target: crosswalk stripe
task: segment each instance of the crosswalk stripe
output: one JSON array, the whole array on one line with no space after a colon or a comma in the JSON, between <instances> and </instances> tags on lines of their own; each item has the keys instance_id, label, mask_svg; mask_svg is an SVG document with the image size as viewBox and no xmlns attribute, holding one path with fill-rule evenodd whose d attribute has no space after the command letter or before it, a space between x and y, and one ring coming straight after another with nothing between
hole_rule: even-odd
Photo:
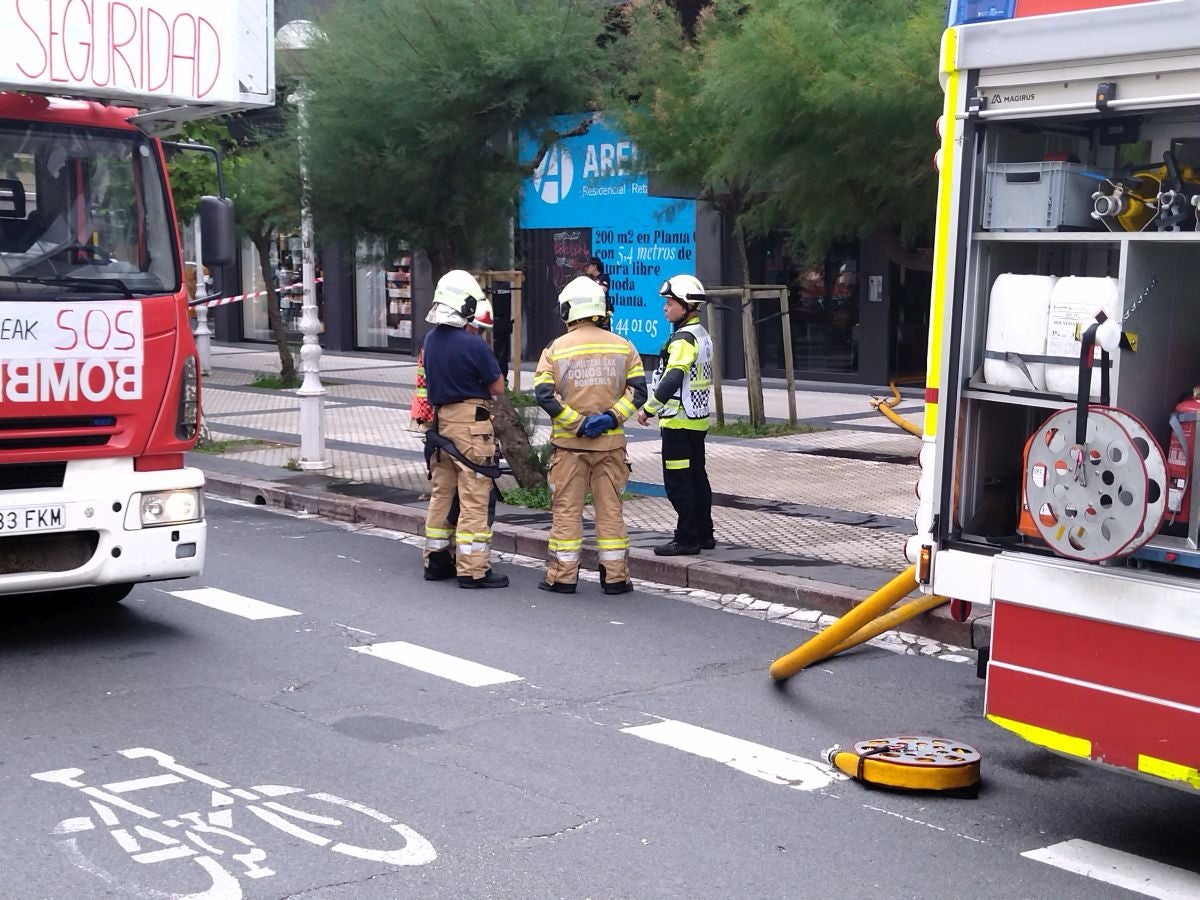
<instances>
[{"instance_id":1,"label":"crosswalk stripe","mask_svg":"<svg viewBox=\"0 0 1200 900\"><path fill-rule=\"evenodd\" d=\"M719 762L734 769L772 783L786 785L795 789L808 791L822 789L846 777L829 765L675 720L663 720L652 724L622 728L623 732L666 746Z\"/></svg>"},{"instance_id":2,"label":"crosswalk stripe","mask_svg":"<svg viewBox=\"0 0 1200 900\"><path fill-rule=\"evenodd\" d=\"M215 588L203 588L191 590L168 592L172 596L224 612L255 620L259 620L301 615L296 611Z\"/></svg>"},{"instance_id":3,"label":"crosswalk stripe","mask_svg":"<svg viewBox=\"0 0 1200 900\"><path fill-rule=\"evenodd\" d=\"M524 680L520 676L403 641L394 641L351 647L354 651L383 659L439 677L473 687L479 687Z\"/></svg>"},{"instance_id":4,"label":"crosswalk stripe","mask_svg":"<svg viewBox=\"0 0 1200 900\"><path fill-rule=\"evenodd\" d=\"M1147 896L1171 900L1200 897L1200 874L1191 872L1083 840L1074 839L1023 853L1022 856Z\"/></svg>"}]
</instances>

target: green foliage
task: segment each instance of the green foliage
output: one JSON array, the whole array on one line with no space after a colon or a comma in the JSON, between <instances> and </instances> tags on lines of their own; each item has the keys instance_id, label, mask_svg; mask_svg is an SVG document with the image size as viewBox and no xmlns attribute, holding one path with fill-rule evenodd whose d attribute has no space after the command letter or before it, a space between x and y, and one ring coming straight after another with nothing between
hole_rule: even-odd
<instances>
[{"instance_id":1,"label":"green foliage","mask_svg":"<svg viewBox=\"0 0 1200 900\"><path fill-rule=\"evenodd\" d=\"M466 265L503 246L522 180L529 172L529 160L519 160L514 135L522 128L540 129L552 115L592 108L610 57L597 43L606 31L606 13L602 4L571 0L378 0L372 3L336 3L318 23L327 38L314 49L305 76L312 95L309 120L321 123L311 134L311 159L318 218L345 235L364 232L421 246L429 252L436 273L457 264Z\"/></svg>"},{"instance_id":2,"label":"green foliage","mask_svg":"<svg viewBox=\"0 0 1200 900\"><path fill-rule=\"evenodd\" d=\"M801 423L794 427L787 423L772 423L754 424L746 419L737 419L722 425L712 425L709 430L710 434L715 436L756 438L763 437L775 437L796 434L806 434L826 430L806 423Z\"/></svg>"},{"instance_id":3,"label":"green foliage","mask_svg":"<svg viewBox=\"0 0 1200 900\"><path fill-rule=\"evenodd\" d=\"M250 386L256 388L274 390L296 389L301 383L299 378L294 376L286 379L277 374L262 372L257 372L254 376Z\"/></svg>"},{"instance_id":4,"label":"green foliage","mask_svg":"<svg viewBox=\"0 0 1200 900\"><path fill-rule=\"evenodd\" d=\"M202 440L197 442L194 448L195 452L217 455L223 454L232 450L247 450L253 448L272 446L268 443L255 439Z\"/></svg>"},{"instance_id":5,"label":"green foliage","mask_svg":"<svg viewBox=\"0 0 1200 900\"><path fill-rule=\"evenodd\" d=\"M515 392L506 386L506 392L515 409L521 409L528 408L537 406L537 401L532 391L527 391Z\"/></svg>"},{"instance_id":6,"label":"green foliage","mask_svg":"<svg viewBox=\"0 0 1200 900\"><path fill-rule=\"evenodd\" d=\"M942 106L937 78L939 41L943 26L944 0L757 0L715 0L701 13L692 36L686 35L666 0L634 0L628 12L630 36L622 55L631 62L617 94L632 101L620 108L619 119L643 151L643 162L679 184L699 188L703 197L714 199L748 231L761 234L784 225L809 258L819 258L840 239L880 234L896 249L928 240L933 221L936 177L931 161L937 142L932 128Z\"/></svg>"},{"instance_id":7,"label":"green foliage","mask_svg":"<svg viewBox=\"0 0 1200 900\"><path fill-rule=\"evenodd\" d=\"M503 494L504 501L510 505L542 510L550 510L552 503L552 496L548 485L542 485L532 488L515 488ZM621 500L636 499L639 495L626 491L621 494ZM589 506L593 504L593 499L591 493L587 492L584 498L584 505Z\"/></svg>"},{"instance_id":8,"label":"green foliage","mask_svg":"<svg viewBox=\"0 0 1200 900\"><path fill-rule=\"evenodd\" d=\"M543 484L532 488L517 487L503 494L504 502L511 505L543 510L549 510L551 506L551 496L548 486Z\"/></svg>"},{"instance_id":9,"label":"green foliage","mask_svg":"<svg viewBox=\"0 0 1200 900\"><path fill-rule=\"evenodd\" d=\"M228 195L234 200L238 231L252 240L278 232L293 232L299 229L301 192L300 185L298 144L293 134L279 135L258 134L224 161Z\"/></svg>"},{"instance_id":10,"label":"green foliage","mask_svg":"<svg viewBox=\"0 0 1200 900\"><path fill-rule=\"evenodd\" d=\"M626 11L627 37L622 46L622 55L628 62L616 87L615 110L619 122L639 147L640 163L681 186L696 188L705 199L721 202L731 186L747 196L758 186L758 175L737 156L737 138L744 116L754 114L752 109L742 106L730 108L712 90L717 55L724 46L736 40L744 22L744 2L714 0L702 16L693 35L686 34L672 4L662 0L635 0Z\"/></svg>"},{"instance_id":11,"label":"green foliage","mask_svg":"<svg viewBox=\"0 0 1200 900\"><path fill-rule=\"evenodd\" d=\"M218 194L218 185L215 161L210 153L195 151L175 151L168 149L168 171L177 218L182 225L191 221L197 213L201 196ZM230 133L226 124L219 120L185 122L178 140L224 149L231 145Z\"/></svg>"},{"instance_id":12,"label":"green foliage","mask_svg":"<svg viewBox=\"0 0 1200 900\"><path fill-rule=\"evenodd\" d=\"M756 4L733 39L721 44L708 87L722 107L743 109L736 141L738 157L773 189L759 212L765 217L784 221L810 256L821 256L837 239L886 233L907 246L929 238L934 217L936 175L931 161L936 144L933 126L943 104L937 77L939 40L943 27L943 0L773 0Z\"/></svg>"}]
</instances>

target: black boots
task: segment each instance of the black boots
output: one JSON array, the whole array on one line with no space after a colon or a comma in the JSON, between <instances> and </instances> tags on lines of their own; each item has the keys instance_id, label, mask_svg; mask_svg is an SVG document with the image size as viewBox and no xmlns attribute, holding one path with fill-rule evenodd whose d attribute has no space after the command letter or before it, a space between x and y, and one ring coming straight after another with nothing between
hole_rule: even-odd
<instances>
[{"instance_id":1,"label":"black boots","mask_svg":"<svg viewBox=\"0 0 1200 900\"><path fill-rule=\"evenodd\" d=\"M468 576L458 576L458 587L465 589L503 588L509 586L509 580L507 576L495 574L490 568L482 578L472 578Z\"/></svg>"},{"instance_id":2,"label":"black boots","mask_svg":"<svg viewBox=\"0 0 1200 900\"><path fill-rule=\"evenodd\" d=\"M607 572L604 566L600 564L599 568L600 582L604 594L609 595L613 595L627 593L633 591L633 586L631 581L627 579L619 582L608 581Z\"/></svg>"},{"instance_id":3,"label":"black boots","mask_svg":"<svg viewBox=\"0 0 1200 900\"><path fill-rule=\"evenodd\" d=\"M439 550L431 553L424 569L424 580L431 581L444 580L455 577L456 573L455 563L448 550Z\"/></svg>"},{"instance_id":4,"label":"black boots","mask_svg":"<svg viewBox=\"0 0 1200 900\"><path fill-rule=\"evenodd\" d=\"M539 590L562 594L575 594L577 585L573 583L564 583L539 581L538 586Z\"/></svg>"},{"instance_id":5,"label":"black boots","mask_svg":"<svg viewBox=\"0 0 1200 900\"><path fill-rule=\"evenodd\" d=\"M652 549L656 556L672 556L695 555L699 554L701 547L697 544L681 544L673 540L667 543L657 546Z\"/></svg>"}]
</instances>

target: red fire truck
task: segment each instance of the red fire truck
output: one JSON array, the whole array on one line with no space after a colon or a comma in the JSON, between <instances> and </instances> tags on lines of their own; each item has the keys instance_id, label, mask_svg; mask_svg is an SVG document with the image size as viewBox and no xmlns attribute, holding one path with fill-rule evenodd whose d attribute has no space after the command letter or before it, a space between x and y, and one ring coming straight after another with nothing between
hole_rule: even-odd
<instances>
[{"instance_id":1,"label":"red fire truck","mask_svg":"<svg viewBox=\"0 0 1200 900\"><path fill-rule=\"evenodd\" d=\"M926 591L991 609L991 644L986 653L986 714L993 722L1053 751L1140 775L1161 784L1200 790L1200 492L1191 489L1200 459L1195 442L1200 352L1200 3L1194 0L953 0L942 48L943 115L930 348L917 529L906 550Z\"/></svg>"},{"instance_id":2,"label":"red fire truck","mask_svg":"<svg viewBox=\"0 0 1200 900\"><path fill-rule=\"evenodd\" d=\"M108 601L122 600L135 583L192 576L202 571L205 555L203 474L184 465L184 453L195 445L199 423L199 365L188 322L179 238L160 140L154 136L185 120L274 103L273 4L212 0L153 0L133 4L0 0L0 33L6 37L0 60L0 596L70 590ZM208 264L232 262L234 242L229 202L212 196L201 201L202 239Z\"/></svg>"}]
</instances>

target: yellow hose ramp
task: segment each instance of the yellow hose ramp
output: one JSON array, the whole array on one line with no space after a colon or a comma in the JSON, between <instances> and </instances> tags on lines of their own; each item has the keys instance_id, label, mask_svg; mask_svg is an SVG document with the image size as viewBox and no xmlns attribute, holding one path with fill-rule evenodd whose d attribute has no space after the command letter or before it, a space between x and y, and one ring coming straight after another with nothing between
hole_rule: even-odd
<instances>
[{"instance_id":1,"label":"yellow hose ramp","mask_svg":"<svg viewBox=\"0 0 1200 900\"><path fill-rule=\"evenodd\" d=\"M899 415L892 408L900 402L901 396L895 382L890 382L889 387L892 392L892 398L882 399L875 397L870 398L870 405L895 424L909 433L919 437L923 437L923 431L921 427Z\"/></svg>"},{"instance_id":2,"label":"yellow hose ramp","mask_svg":"<svg viewBox=\"0 0 1200 900\"><path fill-rule=\"evenodd\" d=\"M846 775L867 784L907 790L952 791L971 791L980 783L981 754L970 745L945 739L925 736L899 736L860 741L848 751L836 746L825 752L827 761Z\"/></svg>"}]
</instances>

